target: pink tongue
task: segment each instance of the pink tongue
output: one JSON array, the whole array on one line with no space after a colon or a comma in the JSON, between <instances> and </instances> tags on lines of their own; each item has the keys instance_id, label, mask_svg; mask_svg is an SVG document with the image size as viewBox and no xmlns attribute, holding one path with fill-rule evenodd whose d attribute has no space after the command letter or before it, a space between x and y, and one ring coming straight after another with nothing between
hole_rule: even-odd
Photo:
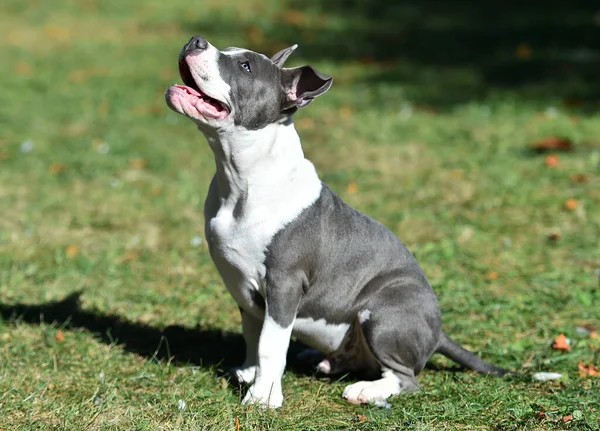
<instances>
[{"instance_id":1,"label":"pink tongue","mask_svg":"<svg viewBox=\"0 0 600 431\"><path fill-rule=\"evenodd\" d=\"M194 89L190 87L182 85L176 84L175 87L184 90L188 93L195 96L200 97L205 96Z\"/></svg>"}]
</instances>

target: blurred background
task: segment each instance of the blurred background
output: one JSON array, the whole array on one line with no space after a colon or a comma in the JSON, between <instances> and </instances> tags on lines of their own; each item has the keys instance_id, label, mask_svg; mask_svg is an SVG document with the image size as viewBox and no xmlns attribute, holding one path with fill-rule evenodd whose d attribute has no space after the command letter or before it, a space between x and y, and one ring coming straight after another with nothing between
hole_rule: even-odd
<instances>
[{"instance_id":1,"label":"blurred background","mask_svg":"<svg viewBox=\"0 0 600 431\"><path fill-rule=\"evenodd\" d=\"M439 295L449 332L487 352L487 358L507 367L540 367L549 359L553 367L576 376L578 361L598 362L598 343L581 341L583 347L564 359L547 346L560 332L584 340L599 323L600 231L600 4L596 1L494 2L416 0L396 1L252 0L220 1L3 0L0 6L0 84L0 312L0 343L11 358L52 379L41 358L53 352L57 331L75 331L61 342L79 357L81 390L62 383L74 391L23 407L35 373L5 367L4 391L19 394L5 406L8 418L23 418L16 412L39 411L88 397L97 357L126 375L137 359L178 357L183 363L218 365L230 348L241 352L238 312L211 263L204 239L202 205L215 167L210 149L191 122L167 109L163 90L178 81L177 52L193 34L202 34L216 47L241 46L271 55L287 45L300 44L287 66L309 63L335 78L331 91L294 117L307 157L313 160L320 174L347 202L386 224L415 252ZM473 411L472 423L501 414L492 407L488 413ZM206 384L225 397L235 397L214 382ZM170 327L173 342L168 347L159 340ZM45 311L49 327L32 326ZM59 302L75 293L81 302ZM124 351L105 350L116 342Z\"/></svg>"}]
</instances>

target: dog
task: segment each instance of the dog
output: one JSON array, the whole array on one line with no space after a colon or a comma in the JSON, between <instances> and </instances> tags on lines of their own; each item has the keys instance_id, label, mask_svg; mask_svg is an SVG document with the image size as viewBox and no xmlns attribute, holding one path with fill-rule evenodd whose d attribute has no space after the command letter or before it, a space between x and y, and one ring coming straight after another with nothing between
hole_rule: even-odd
<instances>
[{"instance_id":1,"label":"dog","mask_svg":"<svg viewBox=\"0 0 600 431\"><path fill-rule=\"evenodd\" d=\"M349 403L385 405L390 396L420 389L416 378L433 353L441 353L458 363L481 373L502 376L509 371L486 362L457 344L441 329L441 314L436 296L423 271L406 246L389 230L380 223L345 204L337 194L319 179L313 164L305 158L292 118L293 114L327 91L332 86L332 78L307 65L293 68L282 67L297 45L286 48L271 57L242 48L217 49L201 36L195 36L181 49L178 65L183 84L169 87L165 95L168 107L192 120L204 135L214 154L216 169L205 203L205 234L211 256L230 294L239 306L246 349L245 363L232 371L239 381L250 385L242 403L277 408L284 402L281 382L291 335L325 356L316 368L327 375L359 370L369 379L348 385L342 395Z\"/></svg>"}]
</instances>

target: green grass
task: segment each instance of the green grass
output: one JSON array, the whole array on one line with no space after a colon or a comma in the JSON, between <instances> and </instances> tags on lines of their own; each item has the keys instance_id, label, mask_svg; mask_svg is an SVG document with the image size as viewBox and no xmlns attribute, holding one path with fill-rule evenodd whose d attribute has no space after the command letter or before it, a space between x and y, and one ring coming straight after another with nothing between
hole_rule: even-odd
<instances>
[{"instance_id":1,"label":"green grass","mask_svg":"<svg viewBox=\"0 0 600 431\"><path fill-rule=\"evenodd\" d=\"M0 115L0 430L234 430L238 420L241 430L309 430L600 429L600 377L579 377L578 362L600 364L600 342L575 331L579 325L600 325L600 119L595 81L586 81L586 67L599 60L592 53L544 50L543 41L526 37L517 19L505 34L522 40L503 39L501 48L479 46L470 59L459 41L486 28L484 21L470 20L464 4L450 14L440 2L428 1L430 19L414 14L419 2L408 2L377 17L364 1L347 10L312 2L259 0L184 2L87 1L58 0L54 2L5 0L0 7L0 81L3 91ZM286 44L301 42L290 64L309 61L336 79L331 91L296 116L305 151L323 177L349 203L383 222L408 244L422 264L440 298L446 332L488 360L527 374L538 370L563 372L561 381L537 384L526 379L495 379L452 369L451 362L436 356L420 377L422 392L394 398L391 409L351 406L340 399L343 388L351 379L323 379L293 359L284 377L285 407L275 412L238 405L243 392L227 380L226 370L243 359L237 307L226 293L203 242L202 204L214 167L210 149L190 122L166 109L162 91L178 79L176 61L180 46L198 32L217 46L242 45L272 53ZM560 154L559 166L551 168L527 149L530 142L553 134L574 140L575 151ZM552 351L550 344L560 332L572 339L571 352ZM517 41L530 44L530 58L515 58ZM573 9L574 23L592 24L591 14ZM515 86L489 71L509 71ZM571 69L550 69L572 57ZM558 20L563 14L523 14ZM577 200L576 209L565 209L567 199ZM550 233L560 233L559 241L547 240ZM392 40L396 28L408 33ZM577 46L575 27L568 33ZM571 179L581 173L585 182Z\"/></svg>"}]
</instances>

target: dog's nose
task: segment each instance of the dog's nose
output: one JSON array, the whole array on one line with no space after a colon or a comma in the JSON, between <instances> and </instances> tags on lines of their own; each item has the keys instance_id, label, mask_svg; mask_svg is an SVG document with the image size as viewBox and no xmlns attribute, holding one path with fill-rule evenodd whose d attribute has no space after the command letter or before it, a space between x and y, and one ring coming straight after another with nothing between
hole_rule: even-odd
<instances>
[{"instance_id":1,"label":"dog's nose","mask_svg":"<svg viewBox=\"0 0 600 431\"><path fill-rule=\"evenodd\" d=\"M194 50L192 49L202 50L206 50L208 46L208 43L206 39L201 36L197 35L193 37L192 37L188 44L188 50Z\"/></svg>"}]
</instances>

